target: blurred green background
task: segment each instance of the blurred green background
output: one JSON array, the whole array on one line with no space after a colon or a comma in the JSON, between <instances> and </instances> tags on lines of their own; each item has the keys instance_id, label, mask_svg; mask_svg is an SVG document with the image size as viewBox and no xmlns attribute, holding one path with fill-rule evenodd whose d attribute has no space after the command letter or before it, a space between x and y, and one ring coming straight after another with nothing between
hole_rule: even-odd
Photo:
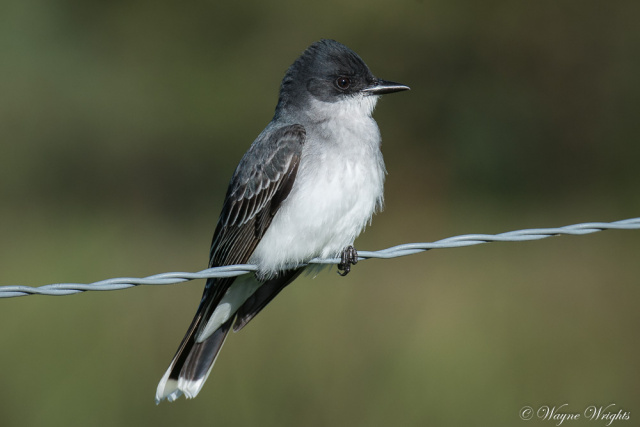
<instances>
[{"instance_id":1,"label":"blurred green background","mask_svg":"<svg viewBox=\"0 0 640 427\"><path fill-rule=\"evenodd\" d=\"M495 233L523 228L558 226L589 221L610 221L639 216L640 4L636 1L459 1L197 2L4 0L0 6L0 285L39 285L202 269L228 180L242 154L271 117L284 71L312 41L332 37L355 49L379 77L411 85L412 91L384 97L376 110L388 172L385 209L356 243L359 249L374 250L406 242L429 241L466 233ZM193 315L203 282L62 297L26 297L0 300L0 426L122 426L126 425L297 426L556 425L549 421L520 421L520 407L568 404L569 412L581 412L591 404L632 411L631 420L612 425L637 425L640 407L640 309L640 232L610 231L582 237L559 237L536 242L493 244L362 263L345 279L331 271L297 281L240 334L231 336L198 399L154 406L155 389ZM563 425L606 425L582 420Z\"/></svg>"}]
</instances>

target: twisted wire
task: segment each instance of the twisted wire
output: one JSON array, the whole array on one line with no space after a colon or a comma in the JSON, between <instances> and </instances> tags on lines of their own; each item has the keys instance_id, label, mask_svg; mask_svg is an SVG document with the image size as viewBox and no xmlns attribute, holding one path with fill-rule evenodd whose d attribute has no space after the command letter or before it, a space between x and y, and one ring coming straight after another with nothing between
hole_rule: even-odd
<instances>
[{"instance_id":1,"label":"twisted wire","mask_svg":"<svg viewBox=\"0 0 640 427\"><path fill-rule=\"evenodd\" d=\"M428 243L413 243L403 244L377 251L358 251L358 261L374 258L387 259L410 255L433 249L455 248L493 242L516 242L542 239L560 235L583 235L611 229L625 230L640 229L640 217L612 222L594 222L577 224L554 228L525 229L496 234L470 234L451 237ZM248 264L210 268L197 272L171 272L158 274L142 278L123 277L103 280L88 284L68 283L51 284L38 287L22 286L0 286L0 298L5 298L32 295L69 295L87 291L107 291L125 289L140 285L169 285L197 279L232 277L257 271L257 266ZM335 258L325 259L315 258L300 266L311 264L339 264L341 259Z\"/></svg>"}]
</instances>

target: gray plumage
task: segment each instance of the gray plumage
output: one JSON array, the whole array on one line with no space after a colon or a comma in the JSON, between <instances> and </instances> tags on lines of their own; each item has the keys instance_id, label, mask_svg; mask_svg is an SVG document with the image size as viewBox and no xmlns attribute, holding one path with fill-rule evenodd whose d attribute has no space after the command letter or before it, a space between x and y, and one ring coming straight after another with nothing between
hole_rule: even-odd
<instances>
[{"instance_id":1,"label":"gray plumage","mask_svg":"<svg viewBox=\"0 0 640 427\"><path fill-rule=\"evenodd\" d=\"M213 238L209 267L249 263L259 265L258 273L237 278L208 279L196 314L157 390L156 403L168 397L171 402L182 394L189 398L197 395L207 378L230 329L239 330L258 314L276 295L303 271L298 265L315 257L337 257L348 248L381 206L385 171L381 153L379 130L371 115L379 94L409 89L405 86L377 79L358 55L344 45L331 40L322 40L311 45L289 68L281 84L280 94L273 119L256 139L238 165L231 180Z\"/></svg>"}]
</instances>

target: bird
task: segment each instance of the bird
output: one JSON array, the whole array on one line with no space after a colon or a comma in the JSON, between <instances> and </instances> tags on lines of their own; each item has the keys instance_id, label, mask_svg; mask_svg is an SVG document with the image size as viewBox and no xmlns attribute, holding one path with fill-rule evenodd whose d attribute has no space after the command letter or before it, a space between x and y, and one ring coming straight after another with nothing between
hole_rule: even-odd
<instances>
[{"instance_id":1,"label":"bird","mask_svg":"<svg viewBox=\"0 0 640 427\"><path fill-rule=\"evenodd\" d=\"M383 205L383 188L386 172L381 150L381 135L372 114L380 95L408 90L409 86L376 78L362 59L353 50L334 40L323 39L310 45L287 70L281 84L274 116L241 159L231 178L211 244L209 267L239 264L255 264L258 271L237 277L208 279L196 313L169 367L156 388L156 405L164 400L173 401L182 395L191 399L200 392L231 329L237 332L245 326L281 291L309 267L300 266L315 257L339 259L338 273L345 276L359 259L352 243Z\"/></svg>"}]
</instances>

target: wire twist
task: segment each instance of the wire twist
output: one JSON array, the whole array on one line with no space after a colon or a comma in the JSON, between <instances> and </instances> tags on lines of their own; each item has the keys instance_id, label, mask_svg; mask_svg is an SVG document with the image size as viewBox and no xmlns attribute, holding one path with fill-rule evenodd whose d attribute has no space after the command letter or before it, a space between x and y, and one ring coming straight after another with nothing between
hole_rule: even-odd
<instances>
[{"instance_id":1,"label":"wire twist","mask_svg":"<svg viewBox=\"0 0 640 427\"><path fill-rule=\"evenodd\" d=\"M404 244L377 251L358 251L359 261L373 258L386 259L410 255L433 249L455 248L493 242L513 242L537 240L560 235L583 235L611 229L640 229L640 217L612 222L598 222L584 223L555 228L527 229L513 231L493 235L489 234L470 234L451 237L429 243L412 243ZM158 274L142 278L134 278L128 277L108 279L88 284L66 283L51 284L38 287L22 286L0 286L0 298L6 298L31 295L69 295L87 291L107 291L125 289L140 285L169 285L197 279L232 277L257 271L257 266L248 264L210 268L197 272L171 272ZM311 264L339 264L341 259L335 258L325 259L315 258L300 266Z\"/></svg>"}]
</instances>

